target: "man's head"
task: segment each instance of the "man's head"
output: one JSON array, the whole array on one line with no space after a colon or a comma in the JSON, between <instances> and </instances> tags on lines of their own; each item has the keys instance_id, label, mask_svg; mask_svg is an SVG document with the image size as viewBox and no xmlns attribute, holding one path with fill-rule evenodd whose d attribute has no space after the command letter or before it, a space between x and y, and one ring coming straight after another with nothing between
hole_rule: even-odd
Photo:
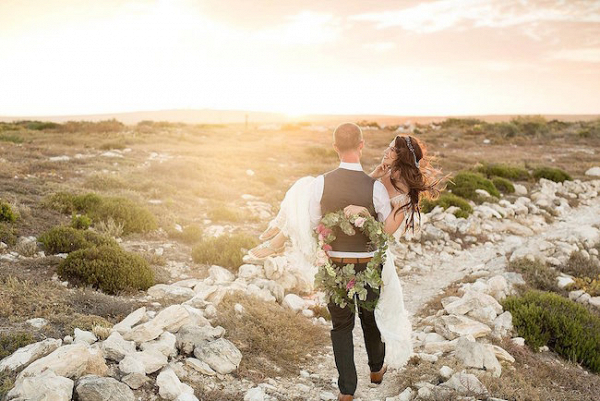
<instances>
[{"instance_id":1,"label":"man's head","mask_svg":"<svg viewBox=\"0 0 600 401\"><path fill-rule=\"evenodd\" d=\"M362 132L359 126L353 123L343 123L336 128L333 134L334 148L338 153L341 159L345 155L356 155L360 157L364 143Z\"/></svg>"}]
</instances>

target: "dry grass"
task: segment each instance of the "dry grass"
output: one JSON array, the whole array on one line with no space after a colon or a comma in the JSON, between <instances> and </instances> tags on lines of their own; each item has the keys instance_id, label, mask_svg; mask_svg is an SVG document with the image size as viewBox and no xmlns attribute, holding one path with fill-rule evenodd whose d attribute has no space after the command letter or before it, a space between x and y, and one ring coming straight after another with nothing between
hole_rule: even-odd
<instances>
[{"instance_id":1,"label":"dry grass","mask_svg":"<svg viewBox=\"0 0 600 401\"><path fill-rule=\"evenodd\" d=\"M235 344L242 352L244 356L240 365L238 372L240 376L256 381L260 381L267 377L286 376L296 376L299 372L299 366L307 362L306 354L315 354L322 351L324 345L329 344L329 337L328 330L322 326L315 325L309 320L304 317L273 303L268 303L243 295L230 295L223 300L219 307L219 312L216 324L224 327L227 331L227 338ZM244 314L240 316L234 310L234 306L238 302L246 308Z\"/></svg>"}]
</instances>

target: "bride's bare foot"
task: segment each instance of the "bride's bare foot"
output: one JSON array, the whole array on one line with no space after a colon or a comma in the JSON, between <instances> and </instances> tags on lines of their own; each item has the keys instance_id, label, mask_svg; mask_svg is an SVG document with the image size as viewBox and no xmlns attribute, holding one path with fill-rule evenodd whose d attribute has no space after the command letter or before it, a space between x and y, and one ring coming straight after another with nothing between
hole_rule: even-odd
<instances>
[{"instance_id":1,"label":"bride's bare foot","mask_svg":"<svg viewBox=\"0 0 600 401\"><path fill-rule=\"evenodd\" d=\"M280 233L280 229L278 227L274 226L270 226L259 236L259 240L263 241L267 241L275 237L276 235Z\"/></svg>"},{"instance_id":2,"label":"bride's bare foot","mask_svg":"<svg viewBox=\"0 0 600 401\"><path fill-rule=\"evenodd\" d=\"M283 252L286 239L285 235L280 232L270 240L264 242L258 246L248 251L248 255L256 259L263 259L268 257L277 255Z\"/></svg>"}]
</instances>

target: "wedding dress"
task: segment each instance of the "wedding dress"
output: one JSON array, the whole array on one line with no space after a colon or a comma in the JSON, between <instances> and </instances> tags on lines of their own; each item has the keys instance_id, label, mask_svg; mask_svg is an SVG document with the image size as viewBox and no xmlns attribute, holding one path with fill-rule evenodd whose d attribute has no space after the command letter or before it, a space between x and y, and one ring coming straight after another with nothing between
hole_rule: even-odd
<instances>
[{"instance_id":1,"label":"wedding dress","mask_svg":"<svg viewBox=\"0 0 600 401\"><path fill-rule=\"evenodd\" d=\"M318 246L310 226L309 203L312 184L315 178L309 176L297 180L287 192L281 204L279 213L271 224L278 227L290 240L292 246L286 249L285 255L288 260L288 268L302 284L302 288L312 289L314 284L314 277L318 269L313 260ZM400 368L405 365L412 353L411 333L412 329L408 314L404 307L402 287L394 263L394 257L388 247L382 273L382 284L379 300L375 310L375 318L383 340L386 345L386 361L389 367ZM407 199L405 195L398 195L391 200L394 205L398 203L405 204ZM401 233L404 227L400 227L396 233Z\"/></svg>"}]
</instances>

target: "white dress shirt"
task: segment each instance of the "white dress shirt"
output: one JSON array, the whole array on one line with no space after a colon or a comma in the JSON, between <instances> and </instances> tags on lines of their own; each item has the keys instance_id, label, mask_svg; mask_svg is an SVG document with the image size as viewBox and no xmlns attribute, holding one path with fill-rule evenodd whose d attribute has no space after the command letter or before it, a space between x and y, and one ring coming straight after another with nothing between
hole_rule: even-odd
<instances>
[{"instance_id":1,"label":"white dress shirt","mask_svg":"<svg viewBox=\"0 0 600 401\"><path fill-rule=\"evenodd\" d=\"M322 218L321 203L324 187L324 175L319 175L313 182L311 190L311 194L309 204L309 210L311 222L311 228L315 228ZM373 203L377 216L378 221L383 222L388 216L392 210L388 193L385 187L380 181L375 181L373 191ZM370 257L374 256L374 252L352 252L330 251L327 254L332 257ZM341 162L339 168L356 171L363 171L362 167L360 163L353 163Z\"/></svg>"}]
</instances>

